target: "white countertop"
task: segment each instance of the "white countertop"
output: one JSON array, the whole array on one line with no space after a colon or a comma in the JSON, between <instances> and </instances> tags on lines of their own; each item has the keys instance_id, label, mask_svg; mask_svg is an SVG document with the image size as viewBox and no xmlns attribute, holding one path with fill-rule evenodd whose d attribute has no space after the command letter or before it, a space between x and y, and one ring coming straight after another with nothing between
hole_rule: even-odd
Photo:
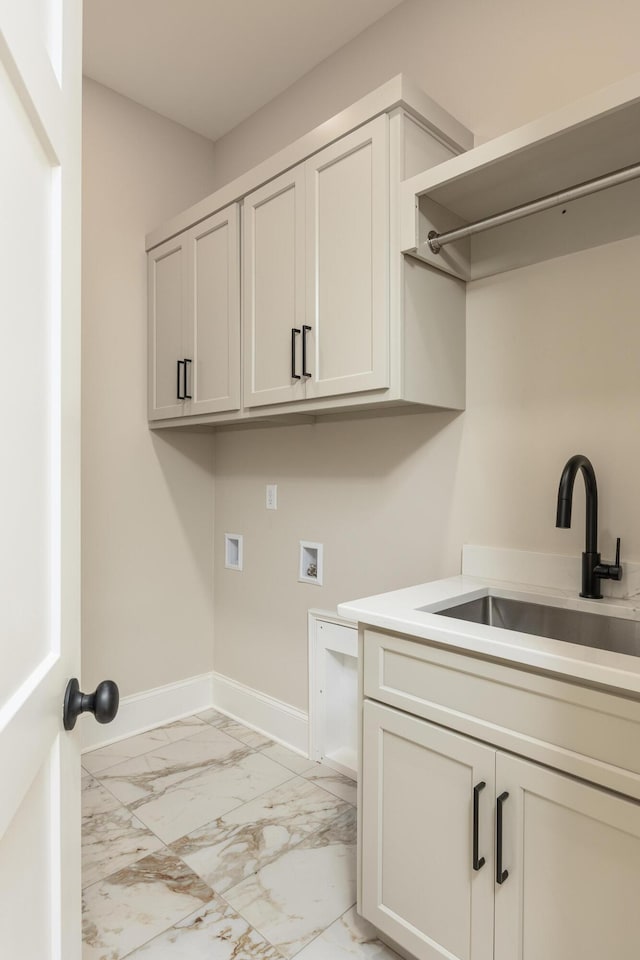
<instances>
[{"instance_id":1,"label":"white countertop","mask_svg":"<svg viewBox=\"0 0 640 960\"><path fill-rule=\"evenodd\" d=\"M340 604L337 611L340 615L367 625L429 641L471 654L475 653L517 665L560 675L565 678L640 696L640 657L607 651L491 626L438 616L437 611L459 603L494 594L511 598L626 619L640 621L640 598L622 599L608 597L597 601L580 599L575 588L571 590L517 583L474 576L460 575Z\"/></svg>"}]
</instances>

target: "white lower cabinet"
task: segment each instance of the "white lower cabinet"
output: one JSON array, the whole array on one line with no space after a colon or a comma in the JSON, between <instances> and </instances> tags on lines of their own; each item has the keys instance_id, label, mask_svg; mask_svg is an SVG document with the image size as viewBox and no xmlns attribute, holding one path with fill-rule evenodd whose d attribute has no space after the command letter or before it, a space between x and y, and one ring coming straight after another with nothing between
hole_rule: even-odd
<instances>
[{"instance_id":1,"label":"white lower cabinet","mask_svg":"<svg viewBox=\"0 0 640 960\"><path fill-rule=\"evenodd\" d=\"M361 913L387 937L418 960L599 960L636 960L640 954L640 911L636 908L640 880L640 804L386 706L364 700L362 736Z\"/></svg>"}]
</instances>

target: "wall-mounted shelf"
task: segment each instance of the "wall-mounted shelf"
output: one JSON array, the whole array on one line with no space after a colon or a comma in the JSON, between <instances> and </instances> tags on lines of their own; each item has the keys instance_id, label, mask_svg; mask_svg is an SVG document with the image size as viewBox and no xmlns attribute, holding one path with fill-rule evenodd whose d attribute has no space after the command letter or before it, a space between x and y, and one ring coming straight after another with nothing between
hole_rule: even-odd
<instances>
[{"instance_id":1,"label":"wall-mounted shelf","mask_svg":"<svg viewBox=\"0 0 640 960\"><path fill-rule=\"evenodd\" d=\"M433 253L428 244L429 232L441 233L497 214L640 162L640 75L636 75L445 162L405 181L401 188L401 250L445 271L468 281L640 234L640 178L455 242Z\"/></svg>"}]
</instances>

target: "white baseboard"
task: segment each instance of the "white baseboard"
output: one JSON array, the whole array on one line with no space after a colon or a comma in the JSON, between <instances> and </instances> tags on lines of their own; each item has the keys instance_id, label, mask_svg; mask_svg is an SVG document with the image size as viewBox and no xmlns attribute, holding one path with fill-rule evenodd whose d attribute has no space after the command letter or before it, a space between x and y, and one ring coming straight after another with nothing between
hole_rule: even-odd
<instances>
[{"instance_id":1,"label":"white baseboard","mask_svg":"<svg viewBox=\"0 0 640 960\"><path fill-rule=\"evenodd\" d=\"M213 704L215 708L306 757L308 753L309 721L307 713L257 690L218 673L213 673Z\"/></svg>"},{"instance_id":2,"label":"white baseboard","mask_svg":"<svg viewBox=\"0 0 640 960\"><path fill-rule=\"evenodd\" d=\"M83 752L141 733L158 726L180 719L209 708L213 705L213 673L211 672L122 698L116 718L109 725L101 725L95 722L94 717L85 715L81 719L81 743Z\"/></svg>"},{"instance_id":3,"label":"white baseboard","mask_svg":"<svg viewBox=\"0 0 640 960\"><path fill-rule=\"evenodd\" d=\"M308 714L270 696L220 674L212 672L122 698L117 717L108 725L99 725L90 715L81 717L81 738L82 752L86 752L213 707L295 751L308 757Z\"/></svg>"}]
</instances>

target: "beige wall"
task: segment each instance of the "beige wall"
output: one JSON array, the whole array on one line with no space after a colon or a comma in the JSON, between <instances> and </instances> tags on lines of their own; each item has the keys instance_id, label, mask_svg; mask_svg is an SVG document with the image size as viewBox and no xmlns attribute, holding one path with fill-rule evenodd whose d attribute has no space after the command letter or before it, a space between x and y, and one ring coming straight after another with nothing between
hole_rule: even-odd
<instances>
[{"instance_id":1,"label":"beige wall","mask_svg":"<svg viewBox=\"0 0 640 960\"><path fill-rule=\"evenodd\" d=\"M640 515L636 508L640 401L637 267L640 241L634 239L469 285L468 298L468 407L465 415L425 414L319 423L315 425L219 433L216 444L216 670L299 707L306 708L306 612L309 606L331 608L339 601L457 572L463 542L576 554L583 548L583 493L578 490L573 531L557 531L554 526L556 490L561 468L570 454L584 451L596 465L601 495L601 546L610 555L614 535L622 535L625 558L640 561ZM228 180L396 72L404 70L484 140L636 70L640 6L630 0L601 3L499 0L408 1L215 145L216 181ZM297 540L318 540L325 544L325 587L297 584ZM223 532L245 534L245 571L240 574L223 569ZM279 483L279 511L265 512L264 483Z\"/></svg>"},{"instance_id":2,"label":"beige wall","mask_svg":"<svg viewBox=\"0 0 640 960\"><path fill-rule=\"evenodd\" d=\"M407 0L388 14L215 144L215 184L219 187L399 72L404 72L476 134L478 142L497 135L639 70L640 4L633 0L442 0Z\"/></svg>"},{"instance_id":3,"label":"beige wall","mask_svg":"<svg viewBox=\"0 0 640 960\"><path fill-rule=\"evenodd\" d=\"M144 244L145 232L212 190L212 143L91 81L85 81L83 119L83 520L83 681L86 690L105 678L116 679L124 696L211 670L213 654L212 541L213 517L213 439L202 436L151 434L146 423L146 262Z\"/></svg>"}]
</instances>

